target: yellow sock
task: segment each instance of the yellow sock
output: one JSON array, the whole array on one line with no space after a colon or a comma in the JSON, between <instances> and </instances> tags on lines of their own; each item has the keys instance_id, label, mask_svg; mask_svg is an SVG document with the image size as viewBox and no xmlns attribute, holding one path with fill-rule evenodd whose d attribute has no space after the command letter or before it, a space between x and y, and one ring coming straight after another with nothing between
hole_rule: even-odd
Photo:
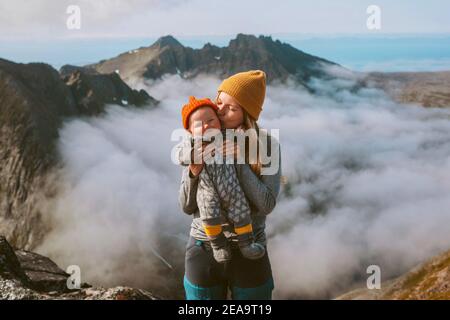
<instances>
[{"instance_id":1,"label":"yellow sock","mask_svg":"<svg viewBox=\"0 0 450 320\"><path fill-rule=\"evenodd\" d=\"M222 227L221 224L217 225L209 225L203 224L204 229L207 236L215 236L219 235L222 231Z\"/></svg>"},{"instance_id":2,"label":"yellow sock","mask_svg":"<svg viewBox=\"0 0 450 320\"><path fill-rule=\"evenodd\" d=\"M247 233L251 233L253 232L252 228L252 224L251 223L240 227L235 227L235 233L239 235Z\"/></svg>"}]
</instances>

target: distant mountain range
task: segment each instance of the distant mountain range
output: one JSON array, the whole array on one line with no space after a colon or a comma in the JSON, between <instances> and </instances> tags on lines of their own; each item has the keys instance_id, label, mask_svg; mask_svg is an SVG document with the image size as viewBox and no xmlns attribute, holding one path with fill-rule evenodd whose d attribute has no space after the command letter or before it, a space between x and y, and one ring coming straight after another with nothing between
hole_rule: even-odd
<instances>
[{"instance_id":1,"label":"distant mountain range","mask_svg":"<svg viewBox=\"0 0 450 320\"><path fill-rule=\"evenodd\" d=\"M386 73L375 72L367 73L352 72L333 62L306 53L278 40L274 40L270 37L239 34L225 47L218 47L207 43L200 50L184 46L172 36L163 36L150 46L138 48L121 54L116 57L98 62L84 67L85 72L105 74L118 73L124 81L131 84L136 79L157 79L167 74L178 74L182 77L188 79L201 74L207 74L214 75L222 79L238 72L253 69L260 69L266 72L269 83L283 82L290 78L314 93L308 83L312 78L329 80L339 77L329 69L340 69L346 73L355 75L355 89L368 86L380 88L385 91L395 100L402 103L414 103L429 107L434 106L443 107L450 106L450 72L408 72ZM81 67L65 66L61 70L71 70Z\"/></svg>"},{"instance_id":2,"label":"distant mountain range","mask_svg":"<svg viewBox=\"0 0 450 320\"><path fill-rule=\"evenodd\" d=\"M412 103L421 105L425 107L450 107L450 71L443 71L439 72L403 72L387 73L375 72L369 73L365 79L366 85L380 88L390 95L396 101L402 103Z\"/></svg>"},{"instance_id":3,"label":"distant mountain range","mask_svg":"<svg viewBox=\"0 0 450 320\"><path fill-rule=\"evenodd\" d=\"M311 77L321 78L331 76L324 71L324 67L338 65L329 61L306 53L278 40L274 40L270 37L238 34L236 38L230 41L228 47L218 47L207 43L200 50L184 46L172 36L164 36L148 47L143 47L123 53L116 57L93 64L85 67L103 74L118 72L125 81L135 78L157 79L166 74L178 74L184 78L191 78L201 74L211 74L223 78L227 77L238 72L254 69L260 69L265 71L269 83L275 81L283 81L290 77L305 85Z\"/></svg>"}]
</instances>

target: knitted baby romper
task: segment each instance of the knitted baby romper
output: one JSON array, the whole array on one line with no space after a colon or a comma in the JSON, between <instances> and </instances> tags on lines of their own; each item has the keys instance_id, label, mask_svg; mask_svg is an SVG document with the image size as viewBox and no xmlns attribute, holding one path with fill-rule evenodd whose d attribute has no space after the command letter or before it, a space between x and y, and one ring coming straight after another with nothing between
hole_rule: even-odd
<instances>
[{"instance_id":1,"label":"knitted baby romper","mask_svg":"<svg viewBox=\"0 0 450 320\"><path fill-rule=\"evenodd\" d=\"M210 164L206 164L199 177L199 182L197 192L197 202L201 219L206 233L210 240L213 251L214 257L218 262L224 262L231 259L227 241L222 231L221 222L221 214L223 213L234 226L235 231L237 235L238 245L243 257L251 259L260 259L265 253L265 248L261 245L254 242L251 217L251 211L247 200L238 180L234 164L221 164L214 163Z\"/></svg>"}]
</instances>

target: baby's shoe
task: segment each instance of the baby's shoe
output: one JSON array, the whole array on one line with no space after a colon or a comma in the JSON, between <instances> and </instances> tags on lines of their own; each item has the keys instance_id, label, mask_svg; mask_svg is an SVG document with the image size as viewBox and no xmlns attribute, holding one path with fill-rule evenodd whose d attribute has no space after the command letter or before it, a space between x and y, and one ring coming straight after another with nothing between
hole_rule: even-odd
<instances>
[{"instance_id":1,"label":"baby's shoe","mask_svg":"<svg viewBox=\"0 0 450 320\"><path fill-rule=\"evenodd\" d=\"M210 240L211 246L213 253L214 259L219 263L224 263L230 260L231 260L231 251L229 247L228 243L224 235L220 234L217 238L213 239Z\"/></svg>"},{"instance_id":2,"label":"baby's shoe","mask_svg":"<svg viewBox=\"0 0 450 320\"><path fill-rule=\"evenodd\" d=\"M263 245L262 245L258 243L254 242L249 244L244 245L240 245L239 248L243 256L248 259L252 259L253 260L262 258L265 254L266 251Z\"/></svg>"}]
</instances>

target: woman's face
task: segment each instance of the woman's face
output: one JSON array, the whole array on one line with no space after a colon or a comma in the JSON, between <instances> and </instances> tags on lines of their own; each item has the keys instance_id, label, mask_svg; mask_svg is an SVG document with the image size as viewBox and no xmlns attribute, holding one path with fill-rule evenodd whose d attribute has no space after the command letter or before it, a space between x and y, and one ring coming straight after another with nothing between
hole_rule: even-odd
<instances>
[{"instance_id":1,"label":"woman's face","mask_svg":"<svg viewBox=\"0 0 450 320\"><path fill-rule=\"evenodd\" d=\"M217 105L219 109L218 114L220 121L222 125L222 128L227 129L234 129L238 127L243 124L244 118L244 112L242 108L239 104L233 97L228 94L224 92L220 92L220 93L217 99Z\"/></svg>"}]
</instances>

